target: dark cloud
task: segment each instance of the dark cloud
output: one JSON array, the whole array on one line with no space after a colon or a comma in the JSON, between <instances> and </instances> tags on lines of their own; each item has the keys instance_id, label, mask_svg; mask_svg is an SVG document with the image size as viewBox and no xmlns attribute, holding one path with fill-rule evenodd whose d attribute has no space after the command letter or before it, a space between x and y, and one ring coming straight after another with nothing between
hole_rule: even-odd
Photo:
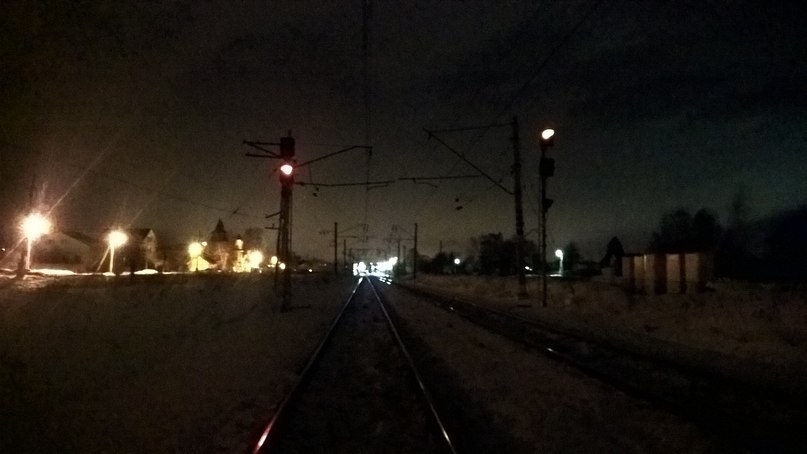
<instances>
[{"instance_id":1,"label":"dark cloud","mask_svg":"<svg viewBox=\"0 0 807 454\"><path fill-rule=\"evenodd\" d=\"M375 148L370 164L372 178L387 179L473 172L440 145L427 141L422 129L507 120L517 114L521 123L530 204L536 200L534 178L537 131L547 123L558 127L558 174L552 181L558 243L653 223L666 205L701 204L719 210L739 181L750 180L764 209L789 204L807 192L795 169L804 168L807 42L803 2L728 1L604 1L581 23L595 1L407 2L373 1L369 47L370 113L365 112L361 2L212 2L10 1L0 4L0 95L1 211L15 213L26 207L31 180L46 184L42 205L59 202L58 217L95 230L114 222L146 223L181 236L211 227L221 215L234 230L253 226L278 203L270 162L244 158L243 139L276 140L292 128L303 160L370 139ZM301 189L294 215L303 243L314 252L326 243L305 234L336 222L363 223L365 195L371 208L369 222L385 232L391 224L424 223L424 242L456 233L459 241L480 232L510 230L512 201L494 186L474 181L442 183L436 188L397 184L384 189L321 189L316 198ZM509 132L506 128L446 137L472 160L509 186ZM367 170L367 155L358 152L316 165L309 176L333 182L363 181ZM608 220L593 227L579 218L587 216ZM254 217L230 216L236 207ZM464 209L454 209L459 195ZM526 221L535 224L535 211Z\"/></svg>"}]
</instances>

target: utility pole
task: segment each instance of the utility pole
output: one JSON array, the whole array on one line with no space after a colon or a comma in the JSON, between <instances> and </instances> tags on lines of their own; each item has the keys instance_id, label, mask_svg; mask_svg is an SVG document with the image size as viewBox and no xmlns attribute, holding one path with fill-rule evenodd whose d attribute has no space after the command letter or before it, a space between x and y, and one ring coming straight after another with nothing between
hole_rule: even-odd
<instances>
[{"instance_id":1,"label":"utility pole","mask_svg":"<svg viewBox=\"0 0 807 454\"><path fill-rule=\"evenodd\" d=\"M281 163L280 169L281 194L281 203L278 224L278 261L284 265L283 273L282 298L283 302L281 307L283 311L290 309L291 299L291 263L293 256L291 246L292 236L291 232L292 210L292 188L295 183L294 176L298 169L311 164L355 149L362 149L371 150L372 147L365 145L354 145L299 164L294 160L295 152L295 140L289 131L287 137L282 137L279 143L252 141L243 140L243 143L261 151L261 154L246 153L250 157L279 159ZM280 152L276 153L265 146L279 146ZM362 185L383 184L390 182L366 182Z\"/></svg>"},{"instance_id":2,"label":"utility pole","mask_svg":"<svg viewBox=\"0 0 807 454\"><path fill-rule=\"evenodd\" d=\"M334 235L333 239L334 243L334 275L339 275L338 266L338 223L334 221Z\"/></svg>"},{"instance_id":3,"label":"utility pole","mask_svg":"<svg viewBox=\"0 0 807 454\"><path fill-rule=\"evenodd\" d=\"M514 188L513 192L515 201L516 241L516 261L518 281L518 291L517 295L518 299L526 299L528 296L526 289L526 280L524 262L524 231L521 178L521 163L520 154L519 131L517 117L514 116L512 123L512 137L514 161L513 166L514 184Z\"/></svg>"},{"instance_id":4,"label":"utility pole","mask_svg":"<svg viewBox=\"0 0 807 454\"><path fill-rule=\"evenodd\" d=\"M280 296L282 296L281 311L285 311L290 308L291 300L291 284L292 252L291 246L292 238L291 232L292 210L292 189L294 182L294 174L296 169L295 154L295 140L289 131L288 136L280 138L280 142L276 143L243 141L243 143L260 150L266 154L257 155L248 153L247 156L277 159L281 160L280 173L281 193L280 210L278 214L278 230L277 243L278 265L283 265ZM279 153L269 150L264 146L279 146ZM275 289L277 292L277 269L275 270Z\"/></svg>"},{"instance_id":5,"label":"utility pole","mask_svg":"<svg viewBox=\"0 0 807 454\"><path fill-rule=\"evenodd\" d=\"M454 154L507 194L513 195L515 200L516 261L518 284L518 299L526 299L528 295L526 289L526 279L524 267L524 236L523 213L519 132L517 119L514 115L512 122L508 123L495 123L482 126L474 126L439 130L435 131L425 130L430 138L434 138ZM510 126L512 131L513 155L514 159L512 169L514 177L514 187L511 192L499 182L470 161L462 154L458 152L437 136L436 133L459 132L477 130L487 130L493 128L505 127Z\"/></svg>"},{"instance_id":6,"label":"utility pole","mask_svg":"<svg viewBox=\"0 0 807 454\"><path fill-rule=\"evenodd\" d=\"M547 278L546 243L546 236L547 212L553 203L553 200L546 197L547 179L554 175L555 165L554 159L550 158L546 158L546 150L554 145L554 129L545 129L542 133L539 142L541 153L541 158L539 166L539 172L541 180L540 188L541 192L541 231L542 279L542 307L547 307Z\"/></svg>"},{"instance_id":7,"label":"utility pole","mask_svg":"<svg viewBox=\"0 0 807 454\"><path fill-rule=\"evenodd\" d=\"M417 276L417 272L418 250L418 225L416 222L414 225L414 237L413 260L413 280L416 280Z\"/></svg>"},{"instance_id":8,"label":"utility pole","mask_svg":"<svg viewBox=\"0 0 807 454\"><path fill-rule=\"evenodd\" d=\"M31 265L31 260L30 256L31 252L31 240L27 238L28 234L26 232L26 240L23 242L24 246L21 252L19 260L16 275L17 278L22 278L29 272ZM34 207L34 196L36 188L36 174L32 178L29 190L28 211L27 216L29 216L33 213Z\"/></svg>"},{"instance_id":9,"label":"utility pole","mask_svg":"<svg viewBox=\"0 0 807 454\"><path fill-rule=\"evenodd\" d=\"M280 175L281 185L281 202L279 218L279 226L280 248L278 252L279 258L284 265L282 283L282 311L290 309L291 299L291 271L292 267L291 228L292 187L294 182L294 167L292 163L295 152L295 140L291 136L289 131L289 136L280 138L280 158L282 162Z\"/></svg>"}]
</instances>

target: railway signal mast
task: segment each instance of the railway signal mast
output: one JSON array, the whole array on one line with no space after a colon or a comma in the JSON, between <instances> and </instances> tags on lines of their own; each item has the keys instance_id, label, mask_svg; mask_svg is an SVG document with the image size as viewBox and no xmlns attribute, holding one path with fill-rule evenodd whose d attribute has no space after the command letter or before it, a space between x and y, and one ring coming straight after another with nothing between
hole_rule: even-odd
<instances>
[{"instance_id":1,"label":"railway signal mast","mask_svg":"<svg viewBox=\"0 0 807 454\"><path fill-rule=\"evenodd\" d=\"M247 156L276 159L281 161L279 176L281 187L281 195L280 210L277 214L278 218L277 254L278 260L275 270L275 274L280 266L282 274L281 284L279 293L282 297L281 311L285 311L290 308L291 300L291 271L292 265L291 232L292 190L296 168L295 155L295 141L290 130L286 137L281 137L279 143L267 142L243 141L243 143L259 150L265 154L257 154L247 153ZM266 148L268 146L279 147L279 153Z\"/></svg>"},{"instance_id":2,"label":"railway signal mast","mask_svg":"<svg viewBox=\"0 0 807 454\"><path fill-rule=\"evenodd\" d=\"M371 151L372 147L368 145L353 145L298 164L295 159L295 141L290 130L287 136L280 138L280 142L261 142L244 140L243 143L261 151L261 154L247 153L246 156L252 157L276 159L281 161L279 169L279 178L281 185L281 196L280 211L267 216L267 218L278 215L278 227L277 246L278 266L282 268L282 283L280 293L282 297L282 312L290 309L291 299L292 237L291 233L292 215L292 189L294 184L321 186L346 186L363 185L369 187L386 186L394 181L379 181L359 183L344 183L332 184L308 182L295 182L295 175L299 169L312 164L355 149L363 149ZM279 147L279 153L272 150L267 147ZM277 292L277 273L276 275L276 288Z\"/></svg>"},{"instance_id":3,"label":"railway signal mast","mask_svg":"<svg viewBox=\"0 0 807 454\"><path fill-rule=\"evenodd\" d=\"M295 141L293 137L289 136L280 138L280 154L281 164L280 168L281 200L278 224L278 257L280 262L284 264L282 282L282 310L287 310L290 304L291 290L291 270L292 266L291 235L291 219L292 189L294 182L294 175L295 165L294 161L295 149Z\"/></svg>"}]
</instances>

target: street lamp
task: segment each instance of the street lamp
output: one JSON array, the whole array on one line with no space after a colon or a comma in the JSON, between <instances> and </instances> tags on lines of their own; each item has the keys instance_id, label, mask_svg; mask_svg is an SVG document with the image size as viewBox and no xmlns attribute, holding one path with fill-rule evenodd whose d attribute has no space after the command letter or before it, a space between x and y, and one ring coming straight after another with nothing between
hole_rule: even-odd
<instances>
[{"instance_id":1,"label":"street lamp","mask_svg":"<svg viewBox=\"0 0 807 454\"><path fill-rule=\"evenodd\" d=\"M563 271L563 259L564 255L562 250L558 248L555 252L556 257L559 258L560 262L559 269L559 275L561 275L562 277Z\"/></svg>"},{"instance_id":2,"label":"street lamp","mask_svg":"<svg viewBox=\"0 0 807 454\"><path fill-rule=\"evenodd\" d=\"M32 213L23 220L21 227L27 241L27 247L25 267L26 271L31 268L31 257L32 243L44 234L49 233L51 228L51 222L39 213Z\"/></svg>"},{"instance_id":3,"label":"street lamp","mask_svg":"<svg viewBox=\"0 0 807 454\"><path fill-rule=\"evenodd\" d=\"M110 274L114 273L113 269L114 255L115 249L125 244L128 239L127 234L119 230L113 230L108 235L108 240L110 251L110 261L109 272Z\"/></svg>"},{"instance_id":4,"label":"street lamp","mask_svg":"<svg viewBox=\"0 0 807 454\"><path fill-rule=\"evenodd\" d=\"M547 128L542 131L539 141L541 156L539 167L539 172L541 179L541 243L542 265L542 306L547 307L547 287L546 264L546 215L553 202L552 200L546 197L546 187L548 177L554 176L554 170L555 164L554 159L546 158L546 151L554 145L555 130Z\"/></svg>"},{"instance_id":5,"label":"street lamp","mask_svg":"<svg viewBox=\"0 0 807 454\"><path fill-rule=\"evenodd\" d=\"M243 272L245 267L244 260L244 252L243 248L244 242L239 235L235 241L236 253L236 258L235 263L233 267L233 271L238 272Z\"/></svg>"},{"instance_id":6,"label":"street lamp","mask_svg":"<svg viewBox=\"0 0 807 454\"><path fill-rule=\"evenodd\" d=\"M253 269L260 269L260 266L263 261L263 255L261 251L257 250L253 250L248 253L249 272Z\"/></svg>"},{"instance_id":7,"label":"street lamp","mask_svg":"<svg viewBox=\"0 0 807 454\"><path fill-rule=\"evenodd\" d=\"M541 136L542 146L551 147L553 144L554 136L555 132L554 129L548 128L544 130L543 130L541 134Z\"/></svg>"},{"instance_id":8,"label":"street lamp","mask_svg":"<svg viewBox=\"0 0 807 454\"><path fill-rule=\"evenodd\" d=\"M202 254L204 247L202 243L196 242L192 242L188 247L188 253L194 264L194 271L198 271L198 257Z\"/></svg>"}]
</instances>

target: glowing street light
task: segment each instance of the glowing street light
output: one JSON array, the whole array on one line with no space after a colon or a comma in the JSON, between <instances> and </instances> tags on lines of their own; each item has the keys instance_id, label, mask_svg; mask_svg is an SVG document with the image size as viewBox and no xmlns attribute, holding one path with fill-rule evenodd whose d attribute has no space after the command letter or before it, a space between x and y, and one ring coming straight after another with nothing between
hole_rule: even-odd
<instances>
[{"instance_id":1,"label":"glowing street light","mask_svg":"<svg viewBox=\"0 0 807 454\"><path fill-rule=\"evenodd\" d=\"M32 243L43 235L50 232L51 226L51 222L39 213L32 213L23 220L21 227L24 234L27 240L27 248L25 269L30 269L31 265L31 257Z\"/></svg>"},{"instance_id":2,"label":"glowing street light","mask_svg":"<svg viewBox=\"0 0 807 454\"><path fill-rule=\"evenodd\" d=\"M233 267L233 271L237 272L241 272L245 271L245 257L243 248L244 242L239 235L235 241L236 252L236 256L235 263Z\"/></svg>"},{"instance_id":3,"label":"glowing street light","mask_svg":"<svg viewBox=\"0 0 807 454\"><path fill-rule=\"evenodd\" d=\"M454 264L457 265L459 265L461 262L460 258L455 258L454 260Z\"/></svg>"},{"instance_id":4,"label":"glowing street light","mask_svg":"<svg viewBox=\"0 0 807 454\"><path fill-rule=\"evenodd\" d=\"M247 258L249 265L249 269L259 269L262 262L264 258L262 252L258 250L253 250L248 252Z\"/></svg>"},{"instance_id":5,"label":"glowing street light","mask_svg":"<svg viewBox=\"0 0 807 454\"><path fill-rule=\"evenodd\" d=\"M541 200L541 243L542 271L541 275L542 285L542 306L547 307L547 271L546 266L547 262L546 251L547 212L553 203L553 200L547 198L547 179L554 175L555 163L554 159L546 157L546 151L554 145L555 130L549 128L542 130L539 140L540 151L541 151L539 168Z\"/></svg>"},{"instance_id":6,"label":"glowing street light","mask_svg":"<svg viewBox=\"0 0 807 454\"><path fill-rule=\"evenodd\" d=\"M555 252L556 257L559 258L560 262L559 269L559 274L562 275L563 271L563 260L564 254L562 250L558 248Z\"/></svg>"},{"instance_id":7,"label":"glowing street light","mask_svg":"<svg viewBox=\"0 0 807 454\"><path fill-rule=\"evenodd\" d=\"M286 163L286 164L281 165L280 170L284 176L291 176L293 172L293 166L290 164Z\"/></svg>"},{"instance_id":8,"label":"glowing street light","mask_svg":"<svg viewBox=\"0 0 807 454\"><path fill-rule=\"evenodd\" d=\"M198 257L202 254L204 247L203 243L196 242L192 242L188 247L188 253L191 259L193 259L194 265L194 271L198 271Z\"/></svg>"},{"instance_id":9,"label":"glowing street light","mask_svg":"<svg viewBox=\"0 0 807 454\"><path fill-rule=\"evenodd\" d=\"M128 239L127 234L119 230L113 230L108 235L108 240L110 251L110 260L109 273L114 273L113 269L114 255L115 249L121 246L126 243Z\"/></svg>"},{"instance_id":10,"label":"glowing street light","mask_svg":"<svg viewBox=\"0 0 807 454\"><path fill-rule=\"evenodd\" d=\"M554 129L549 128L542 131L541 136L542 141L547 143L543 146L549 147L553 146L552 139L553 138L555 133Z\"/></svg>"}]
</instances>

